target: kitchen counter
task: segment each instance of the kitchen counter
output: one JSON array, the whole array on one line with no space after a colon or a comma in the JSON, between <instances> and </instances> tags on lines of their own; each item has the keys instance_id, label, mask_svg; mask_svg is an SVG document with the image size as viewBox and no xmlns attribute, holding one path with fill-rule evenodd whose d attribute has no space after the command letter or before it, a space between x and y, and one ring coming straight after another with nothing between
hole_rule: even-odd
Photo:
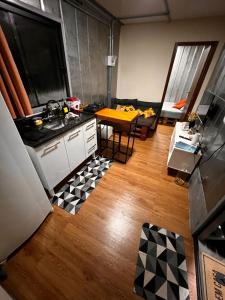
<instances>
[{"instance_id":1,"label":"kitchen counter","mask_svg":"<svg viewBox=\"0 0 225 300\"><path fill-rule=\"evenodd\" d=\"M53 130L42 127L43 128L39 129L31 127L24 128L19 130L22 138L25 145L35 148L40 146L46 142L74 128L79 126L88 121L95 118L95 115L90 113L80 113L80 115L79 119L75 118L76 119L69 119L67 124L63 127L56 130Z\"/></svg>"},{"instance_id":2,"label":"kitchen counter","mask_svg":"<svg viewBox=\"0 0 225 300\"><path fill-rule=\"evenodd\" d=\"M64 179L87 159L92 155L95 155L96 150L98 149L97 140L97 126L95 117L93 114L81 113L79 119L69 119L68 125L65 119L59 118L51 122L46 122L40 130L36 129L32 129L34 125L33 121L26 123L27 125L22 127L27 129L22 133L26 148L34 165L44 187L48 190L50 195L54 196L54 188ZM62 123L67 124L61 128Z\"/></svg>"}]
</instances>

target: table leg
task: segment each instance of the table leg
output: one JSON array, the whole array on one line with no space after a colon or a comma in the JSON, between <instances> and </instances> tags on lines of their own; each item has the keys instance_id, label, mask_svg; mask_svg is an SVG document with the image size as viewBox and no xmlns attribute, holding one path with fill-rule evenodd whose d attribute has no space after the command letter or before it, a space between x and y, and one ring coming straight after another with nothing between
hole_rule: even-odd
<instances>
[{"instance_id":1,"label":"table leg","mask_svg":"<svg viewBox=\"0 0 225 300\"><path fill-rule=\"evenodd\" d=\"M131 151L131 156L133 152L134 143L135 137L135 133L133 136L133 139ZM134 133L136 131L137 123L137 119L135 122L134 129Z\"/></svg>"},{"instance_id":2,"label":"table leg","mask_svg":"<svg viewBox=\"0 0 225 300\"><path fill-rule=\"evenodd\" d=\"M121 132L120 130L119 135L119 140L118 151L120 151L121 145L121 144L122 130Z\"/></svg>"},{"instance_id":3,"label":"table leg","mask_svg":"<svg viewBox=\"0 0 225 300\"><path fill-rule=\"evenodd\" d=\"M115 127L113 127L113 141L112 154L112 159L114 159L115 151Z\"/></svg>"},{"instance_id":4,"label":"table leg","mask_svg":"<svg viewBox=\"0 0 225 300\"><path fill-rule=\"evenodd\" d=\"M102 125L100 124L98 125L100 130L98 131L100 131L99 136L99 150L101 156L102 153L102 144L101 137Z\"/></svg>"},{"instance_id":5,"label":"table leg","mask_svg":"<svg viewBox=\"0 0 225 300\"><path fill-rule=\"evenodd\" d=\"M108 148L108 125L106 125L106 134L107 146Z\"/></svg>"},{"instance_id":6,"label":"table leg","mask_svg":"<svg viewBox=\"0 0 225 300\"><path fill-rule=\"evenodd\" d=\"M128 135L128 140L126 149L126 153L125 164L127 161L129 149L129 147L131 132L131 125L133 124L130 124Z\"/></svg>"}]
</instances>

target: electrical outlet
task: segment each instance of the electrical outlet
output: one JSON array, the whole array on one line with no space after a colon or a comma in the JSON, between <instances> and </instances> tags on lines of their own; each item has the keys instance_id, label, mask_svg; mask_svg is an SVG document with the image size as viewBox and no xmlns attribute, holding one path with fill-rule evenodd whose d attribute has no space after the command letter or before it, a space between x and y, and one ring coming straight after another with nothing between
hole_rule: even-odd
<instances>
[{"instance_id":1,"label":"electrical outlet","mask_svg":"<svg viewBox=\"0 0 225 300\"><path fill-rule=\"evenodd\" d=\"M115 55L111 56L107 56L107 66L112 66L113 68L116 64L117 58L117 56L113 56Z\"/></svg>"}]
</instances>

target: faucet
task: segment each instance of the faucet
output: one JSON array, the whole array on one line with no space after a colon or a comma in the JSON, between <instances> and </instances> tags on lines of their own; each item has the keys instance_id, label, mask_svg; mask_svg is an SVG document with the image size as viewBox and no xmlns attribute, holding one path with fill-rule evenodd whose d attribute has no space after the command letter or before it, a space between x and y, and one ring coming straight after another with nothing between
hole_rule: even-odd
<instances>
[{"instance_id":1,"label":"faucet","mask_svg":"<svg viewBox=\"0 0 225 300\"><path fill-rule=\"evenodd\" d=\"M46 108L44 108L45 113L47 114L47 118L46 119L50 122L57 116L58 116L61 110L61 107L59 101L55 100L49 100L46 104ZM55 104L55 106L52 105Z\"/></svg>"}]
</instances>

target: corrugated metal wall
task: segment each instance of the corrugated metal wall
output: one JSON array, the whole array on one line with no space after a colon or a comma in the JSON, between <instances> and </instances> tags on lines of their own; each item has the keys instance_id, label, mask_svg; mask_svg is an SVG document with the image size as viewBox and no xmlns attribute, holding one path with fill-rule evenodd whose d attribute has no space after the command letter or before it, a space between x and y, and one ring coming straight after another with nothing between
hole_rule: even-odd
<instances>
[{"instance_id":1,"label":"corrugated metal wall","mask_svg":"<svg viewBox=\"0 0 225 300\"><path fill-rule=\"evenodd\" d=\"M29 4L29 5L47 12L54 15L55 16L60 17L59 1L57 0L15 0L15 2Z\"/></svg>"},{"instance_id":2,"label":"corrugated metal wall","mask_svg":"<svg viewBox=\"0 0 225 300\"><path fill-rule=\"evenodd\" d=\"M40 9L41 7L40 1L38 0L19 0L16 2L22 2L30 5Z\"/></svg>"},{"instance_id":3,"label":"corrugated metal wall","mask_svg":"<svg viewBox=\"0 0 225 300\"><path fill-rule=\"evenodd\" d=\"M182 98L188 98L193 89L192 85L194 84L196 80L199 76L199 71L198 73L199 68L202 68L204 64L207 57L208 51L209 53L210 47L208 46L201 45L197 46L178 46L177 51L172 70L165 98L165 102L176 102Z\"/></svg>"},{"instance_id":4,"label":"corrugated metal wall","mask_svg":"<svg viewBox=\"0 0 225 300\"><path fill-rule=\"evenodd\" d=\"M107 74L106 57L108 54L109 26L108 26L80 11L73 6L62 0L62 10L65 28L66 42L66 46L68 57L69 71L71 79L71 84L72 94L82 99L83 103L98 102L102 101L106 102L107 96Z\"/></svg>"},{"instance_id":5,"label":"corrugated metal wall","mask_svg":"<svg viewBox=\"0 0 225 300\"><path fill-rule=\"evenodd\" d=\"M109 72L106 65L106 58L109 54L110 36L110 27L109 25L112 19L108 15L108 26L106 21L107 17L105 17L104 22L101 22L101 13L96 11L98 18L95 18L76 8L71 1L61 0L17 0L18 3L25 3L42 10L62 19L62 25L65 31L65 37L64 42L70 87L71 95L79 97L83 103L103 102L107 105L107 97L115 96L116 92L117 72L117 66L111 69L111 77L107 76ZM115 22L114 29L114 52L113 54L118 56L119 46L119 39L120 25ZM88 9L93 12L95 10L93 6L88 7ZM111 82L107 82L109 77Z\"/></svg>"},{"instance_id":6,"label":"corrugated metal wall","mask_svg":"<svg viewBox=\"0 0 225 300\"><path fill-rule=\"evenodd\" d=\"M120 23L116 22L115 22L113 26L113 54L117 56L119 60L119 46L120 34L120 30L121 26ZM118 59L117 62L116 66L112 68L112 76L111 81L112 79L111 86L111 97L114 98L116 97L117 85L118 67Z\"/></svg>"}]
</instances>

